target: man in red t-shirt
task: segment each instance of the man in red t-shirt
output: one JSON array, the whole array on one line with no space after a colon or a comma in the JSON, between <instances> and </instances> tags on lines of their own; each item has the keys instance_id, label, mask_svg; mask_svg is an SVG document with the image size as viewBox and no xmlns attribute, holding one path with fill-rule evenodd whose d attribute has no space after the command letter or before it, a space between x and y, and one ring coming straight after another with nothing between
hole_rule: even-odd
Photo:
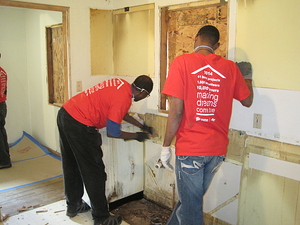
<instances>
[{"instance_id":1,"label":"man in red t-shirt","mask_svg":"<svg viewBox=\"0 0 300 225\"><path fill-rule=\"evenodd\" d=\"M194 53L182 55L175 58L171 64L167 79L163 91L163 93L172 97L167 124L166 131L161 153L161 159L164 166L167 170L174 171L169 162L171 155L170 145L175 135L176 137L175 149L176 157L176 172L179 200L168 222L169 225L201 225L203 222L203 197L217 169L224 160L226 155L228 142L228 131L232 108L233 98L241 102L243 106L250 107L253 101L252 78L252 71L251 64L244 62L236 64L213 53L219 46L219 31L213 26L208 25L201 28L195 38Z\"/></svg>"},{"instance_id":2,"label":"man in red t-shirt","mask_svg":"<svg viewBox=\"0 0 300 225\"><path fill-rule=\"evenodd\" d=\"M7 75L3 68L1 66L0 68L0 169L9 168L11 167L11 163L9 151L9 148L7 140L7 135L5 127L5 120L7 113L7 107L6 103L7 97ZM1 54L0 57L1 59Z\"/></svg>"},{"instance_id":3,"label":"man in red t-shirt","mask_svg":"<svg viewBox=\"0 0 300 225\"><path fill-rule=\"evenodd\" d=\"M102 140L98 129L106 127L108 137L121 138L127 140L133 139L142 142L149 138L153 132L151 127L143 125L128 114L128 111L133 101L139 101L149 96L153 88L153 83L150 77L145 75L141 75L131 84L121 78L116 78L102 82L89 89L78 94L67 101L58 112L57 123L59 129L61 149L62 162L64 178L65 193L67 205L67 216L74 217L79 213L88 211L91 208L81 199L84 193L83 184L91 201L92 214L94 221L94 225L120 225L123 219L119 216L113 216L109 214L105 192L105 183L106 179L105 166L102 160L103 153L101 148ZM133 133L121 131L121 125L122 119L142 129L145 132L139 132Z\"/></svg>"}]
</instances>

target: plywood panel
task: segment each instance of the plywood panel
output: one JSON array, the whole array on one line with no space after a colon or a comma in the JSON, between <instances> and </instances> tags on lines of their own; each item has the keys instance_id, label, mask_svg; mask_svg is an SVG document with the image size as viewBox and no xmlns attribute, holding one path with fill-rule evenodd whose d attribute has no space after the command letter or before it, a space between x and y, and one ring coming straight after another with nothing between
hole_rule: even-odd
<instances>
[{"instance_id":1,"label":"plywood panel","mask_svg":"<svg viewBox=\"0 0 300 225\"><path fill-rule=\"evenodd\" d=\"M244 161L244 155L246 143L246 141L248 137L246 133L242 132L233 131L231 130L228 134L229 141L227 154L226 157L241 163Z\"/></svg>"},{"instance_id":2,"label":"plywood panel","mask_svg":"<svg viewBox=\"0 0 300 225\"><path fill-rule=\"evenodd\" d=\"M184 54L188 53L192 53L194 49L194 39L198 31L202 26L209 25L214 25L219 29L220 33L220 46L215 53L222 56L226 59L227 51L227 37L228 39L227 30L227 4L219 6L215 6L195 8L173 11L169 11L169 18L170 16L169 25L169 63L171 63L175 57Z\"/></svg>"},{"instance_id":3,"label":"plywood panel","mask_svg":"<svg viewBox=\"0 0 300 225\"><path fill-rule=\"evenodd\" d=\"M64 95L65 89L64 64L64 52L63 33L63 29L62 25L58 25L60 26L56 26L52 27L52 48L53 70L53 87L54 103L63 104L65 99Z\"/></svg>"},{"instance_id":4,"label":"plywood panel","mask_svg":"<svg viewBox=\"0 0 300 225\"><path fill-rule=\"evenodd\" d=\"M167 75L168 68L172 62L177 56L194 52L194 40L196 35L200 28L206 25L214 25L220 30L220 47L214 52L217 54L225 58L227 57L228 40L227 13L227 3L223 3L223 1L206 1L208 2L202 2L194 3L203 7L190 7L194 4L186 4L181 7L185 7L180 9L180 6L166 8L162 8L161 13L161 50L160 87L160 91L162 91ZM161 94L160 105L160 109L164 112L170 108L170 97ZM165 52L165 45L167 45L167 49ZM166 34L168 39L166 42ZM213 7L208 5L213 4ZM218 5L214 5L218 2Z\"/></svg>"},{"instance_id":5,"label":"plywood panel","mask_svg":"<svg viewBox=\"0 0 300 225\"><path fill-rule=\"evenodd\" d=\"M294 145L280 142L251 136L248 136L247 144L247 148L249 152L274 158L282 160L289 162L300 164L300 153L299 155L300 146L298 145Z\"/></svg>"},{"instance_id":6,"label":"plywood panel","mask_svg":"<svg viewBox=\"0 0 300 225\"><path fill-rule=\"evenodd\" d=\"M59 106L63 104L68 98L68 87L66 86L68 83L67 75L68 71L66 68L66 61L67 55L66 57L67 52L65 48L65 41L64 24L57 24L50 27L46 27L47 56L48 78L48 87L49 103L54 104Z\"/></svg>"}]
</instances>

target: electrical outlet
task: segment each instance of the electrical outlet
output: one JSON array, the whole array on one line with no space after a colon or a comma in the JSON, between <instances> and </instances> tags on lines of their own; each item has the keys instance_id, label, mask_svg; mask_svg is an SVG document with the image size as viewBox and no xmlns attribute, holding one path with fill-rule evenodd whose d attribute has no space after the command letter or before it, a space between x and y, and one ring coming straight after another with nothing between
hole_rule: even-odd
<instances>
[{"instance_id":1,"label":"electrical outlet","mask_svg":"<svg viewBox=\"0 0 300 225\"><path fill-rule=\"evenodd\" d=\"M253 119L253 128L261 129L262 125L262 114L256 114L255 112Z\"/></svg>"},{"instance_id":2,"label":"electrical outlet","mask_svg":"<svg viewBox=\"0 0 300 225\"><path fill-rule=\"evenodd\" d=\"M76 90L77 92L81 92L82 90L82 81L77 81L76 86Z\"/></svg>"}]
</instances>

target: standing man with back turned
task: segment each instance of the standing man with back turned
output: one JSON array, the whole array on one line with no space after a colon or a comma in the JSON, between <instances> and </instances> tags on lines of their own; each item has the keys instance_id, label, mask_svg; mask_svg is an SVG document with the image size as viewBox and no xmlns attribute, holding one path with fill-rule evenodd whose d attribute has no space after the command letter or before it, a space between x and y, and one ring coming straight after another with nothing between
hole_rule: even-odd
<instances>
[{"instance_id":1,"label":"standing man with back turned","mask_svg":"<svg viewBox=\"0 0 300 225\"><path fill-rule=\"evenodd\" d=\"M73 97L64 104L58 113L57 120L60 136L61 151L64 179L65 193L67 205L67 216L73 217L80 213L88 211L90 208L82 199L85 187L91 203L92 213L94 221L94 225L117 225L121 224L122 220L121 216L114 215L110 215L108 208L105 192L105 184L107 176L105 170L105 166L102 159L103 153L101 148L102 140L98 129L106 127L107 131L107 136L112 137L126 139L134 139L141 142L149 138L152 132L152 128L142 124L129 115L128 111L133 101L139 101L149 96L153 88L153 83L150 77L145 75L141 75L131 84L122 79L117 78L105 81ZM120 126L122 119L140 128L145 132L130 133L121 131Z\"/></svg>"},{"instance_id":2,"label":"standing man with back turned","mask_svg":"<svg viewBox=\"0 0 300 225\"><path fill-rule=\"evenodd\" d=\"M173 167L169 163L171 155L170 145L176 134L176 142L175 146L176 160L175 169L179 199L167 224L170 225L199 225L203 224L203 197L207 190L215 173L225 159L228 142L228 131L232 108L233 99L237 99L244 107L250 107L253 101L252 78L252 69L250 63L243 62L238 64L214 54L214 52L219 46L219 32L217 28L208 24L200 29L195 38L194 49L194 53L182 55L175 58L171 64L168 76L163 91L163 93L172 97L165 135L161 153L161 160L166 169L173 171Z\"/></svg>"},{"instance_id":3,"label":"standing man with back turned","mask_svg":"<svg viewBox=\"0 0 300 225\"><path fill-rule=\"evenodd\" d=\"M0 169L9 168L11 167L11 161L9 152L9 148L7 140L7 135L5 127L5 120L7 113L7 107L6 103L7 97L7 75L3 68L1 66L0 68ZM1 52L0 54L0 59L1 57Z\"/></svg>"}]
</instances>

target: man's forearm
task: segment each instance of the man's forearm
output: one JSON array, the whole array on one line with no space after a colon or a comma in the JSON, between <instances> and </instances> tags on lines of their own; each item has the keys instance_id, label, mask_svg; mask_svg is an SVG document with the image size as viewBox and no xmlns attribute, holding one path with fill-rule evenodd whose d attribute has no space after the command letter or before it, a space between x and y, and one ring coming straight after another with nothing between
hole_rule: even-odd
<instances>
[{"instance_id":1,"label":"man's forearm","mask_svg":"<svg viewBox=\"0 0 300 225\"><path fill-rule=\"evenodd\" d=\"M142 128L143 126L140 122L135 119L127 113L126 114L123 119L125 121L139 128Z\"/></svg>"},{"instance_id":2,"label":"man's forearm","mask_svg":"<svg viewBox=\"0 0 300 225\"><path fill-rule=\"evenodd\" d=\"M250 95L245 99L241 101L242 105L246 107L250 107L251 106L253 102L253 98L254 94L253 93L252 80L248 79L245 79L245 81L250 92Z\"/></svg>"},{"instance_id":3,"label":"man's forearm","mask_svg":"<svg viewBox=\"0 0 300 225\"><path fill-rule=\"evenodd\" d=\"M136 139L138 135L136 134L138 133L134 133L121 131L121 135L117 137L115 137L111 135L108 133L107 134L108 137L123 139Z\"/></svg>"}]
</instances>

